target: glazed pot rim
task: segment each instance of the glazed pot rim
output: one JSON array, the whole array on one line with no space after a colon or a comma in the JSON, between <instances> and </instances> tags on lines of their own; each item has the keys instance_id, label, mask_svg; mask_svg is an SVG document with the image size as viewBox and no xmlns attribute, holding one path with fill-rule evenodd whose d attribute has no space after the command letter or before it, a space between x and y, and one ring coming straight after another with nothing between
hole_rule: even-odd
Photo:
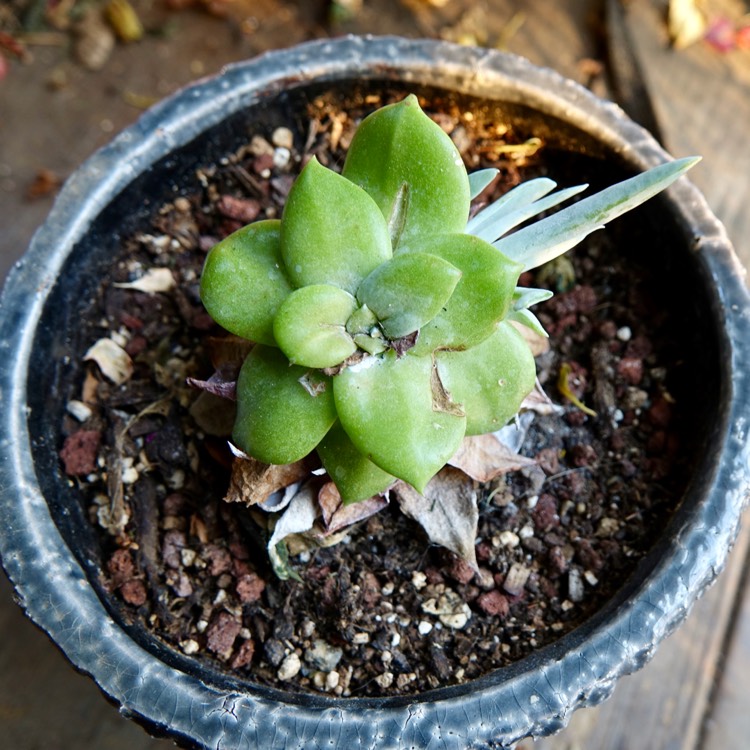
<instances>
[{"instance_id":1,"label":"glazed pot rim","mask_svg":"<svg viewBox=\"0 0 750 750\"><path fill-rule=\"evenodd\" d=\"M125 713L196 743L217 746L221 737L238 747L253 747L255 723L264 711L274 713L279 731L293 734L305 722L305 747L328 744L329 735L351 747L400 747L441 734L446 748L499 738L509 744L529 734L545 734L563 727L572 708L598 703L611 692L615 679L645 664L657 643L672 631L725 562L713 550L731 547L748 494L748 455L745 412L750 400L750 304L739 265L724 231L696 189L683 178L668 191L668 197L702 261L717 297L712 312L722 325L722 434L712 453L729 458L706 479L709 499L696 505L668 547L679 563L667 573L658 564L639 587L638 597L613 611L600 612L582 629L560 640L577 648L563 654L556 643L515 664L467 684L409 696L382 699L292 695L282 717L277 701L285 692L262 688L251 694L243 681L192 679L133 642L110 617L59 534L37 483L27 422L27 378L36 324L64 263L97 214L140 173L173 150L260 98L271 98L290 85L298 87L313 81L396 78L539 108L595 136L635 168L644 169L670 158L647 132L627 119L616 105L601 101L572 81L510 54L429 40L408 40L395 37L346 37L309 43L228 66L217 76L197 82L155 106L90 159L65 184L46 223L38 231L26 256L11 271L0 299L0 393L2 397L0 444L0 502L7 527L0 531L0 555L28 615L49 634L78 668L88 672ZM199 704L207 719L196 735L190 709ZM104 637L113 646L102 662L96 644ZM178 721L176 707L185 708L186 717ZM451 706L460 706L457 717L446 713Z\"/></svg>"}]
</instances>

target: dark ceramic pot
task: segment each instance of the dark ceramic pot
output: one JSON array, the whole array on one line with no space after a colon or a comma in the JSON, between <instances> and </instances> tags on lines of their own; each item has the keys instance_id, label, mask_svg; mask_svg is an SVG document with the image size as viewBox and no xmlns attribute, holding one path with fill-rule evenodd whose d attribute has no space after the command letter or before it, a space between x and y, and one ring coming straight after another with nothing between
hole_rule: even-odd
<instances>
[{"instance_id":1,"label":"dark ceramic pot","mask_svg":"<svg viewBox=\"0 0 750 750\"><path fill-rule=\"evenodd\" d=\"M219 76L193 85L155 107L85 164L66 184L49 218L7 280L0 309L1 499L0 553L24 610L58 645L77 668L90 674L123 714L190 747L275 748L507 748L525 736L549 734L563 728L573 709L598 703L609 695L617 678L644 665L660 641L673 630L725 563L748 492L748 399L750 395L750 306L737 261L722 230L695 189L683 180L655 202L667 266L681 273L675 316L689 309L705 370L696 427L705 438L681 504L659 540L620 592L585 624L534 655L476 681L416 696L378 700L302 696L262 687L215 672L163 646L137 627L117 621L95 584L98 564L84 510L57 464L64 397L56 390L71 368L71 332L120 238L129 234L172 194L172 187L193 179L194 168L226 153L252 122L257 129L281 123L296 101L330 88L396 86L454 92L469 99L494 102L564 148L614 160L626 171L642 170L668 158L655 141L611 104L604 103L579 86L513 56L437 42L349 38L301 46L230 67Z\"/></svg>"}]
</instances>

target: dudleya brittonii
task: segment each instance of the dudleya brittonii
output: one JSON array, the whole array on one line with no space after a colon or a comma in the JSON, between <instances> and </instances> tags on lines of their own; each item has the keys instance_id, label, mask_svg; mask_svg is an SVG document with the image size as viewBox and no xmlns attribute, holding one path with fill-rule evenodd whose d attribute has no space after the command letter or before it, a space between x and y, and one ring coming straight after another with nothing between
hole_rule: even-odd
<instances>
[{"instance_id":1,"label":"dudleya brittonii","mask_svg":"<svg viewBox=\"0 0 750 750\"><path fill-rule=\"evenodd\" d=\"M544 333L528 307L551 296L548 291L516 287L520 274L567 251L594 230L663 190L698 161L694 157L663 164L507 235L510 230L585 189L584 185L552 193L556 183L543 177L521 184L469 220L470 201L494 178L495 169L468 175L459 153L448 135L422 111L414 95L378 110L362 121L352 142L341 176L311 159L293 185L281 220L257 221L232 234L211 250L204 268L200 293L208 312L226 330L256 343L242 366L237 388L238 409L232 438L245 453L272 465L293 463L315 450L346 503L358 501L382 492L398 477L421 491L454 453L465 436L494 432L512 419L535 382L535 362L517 323Z\"/></svg>"}]
</instances>

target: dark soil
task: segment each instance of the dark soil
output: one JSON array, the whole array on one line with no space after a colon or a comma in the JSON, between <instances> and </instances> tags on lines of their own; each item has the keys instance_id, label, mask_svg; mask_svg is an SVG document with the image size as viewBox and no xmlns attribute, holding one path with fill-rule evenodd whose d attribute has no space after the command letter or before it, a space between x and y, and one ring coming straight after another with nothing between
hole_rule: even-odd
<instances>
[{"instance_id":1,"label":"dark soil","mask_svg":"<svg viewBox=\"0 0 750 750\"><path fill-rule=\"evenodd\" d=\"M233 343L209 320L198 299L199 278L206 251L219 239L250 220L278 215L300 162L314 152L324 164L340 165L357 117L381 103L372 96L345 114L333 100L313 102L306 142L287 152L287 132L260 133L220 165L200 171L202 191L161 207L149 230L127 240L92 314L89 344L103 337L115 340L133 361L133 373L117 386L93 362L87 363L79 397L70 406L61 455L65 471L79 483L101 537L104 584L121 619L139 624L172 648L254 682L346 696L378 696L413 693L470 680L522 658L584 622L617 592L653 543L680 499L690 458L680 443L683 400L677 382L685 363L679 330L659 310L656 279L634 253L618 249L624 231L631 245L642 241L637 228L597 234L545 279L565 289L537 311L551 335L551 349L538 358L539 375L549 395L563 407L558 415L537 417L522 451L538 465L480 487L480 523L476 549L480 573L428 542L417 525L392 506L352 530L344 544L297 555L291 560L303 582L276 580L268 565L262 534L246 508L223 502L232 461L226 441L232 404L187 387L186 377L208 378ZM567 167L569 157L529 147L507 151L506 144L524 144L528 136L447 102L436 119L452 134L471 168L498 165L502 173L498 193L524 178ZM154 268L169 268L177 284L167 291L151 293L120 287ZM597 414L591 416L560 393L561 371L568 390ZM579 182L563 173L559 182Z\"/></svg>"}]
</instances>

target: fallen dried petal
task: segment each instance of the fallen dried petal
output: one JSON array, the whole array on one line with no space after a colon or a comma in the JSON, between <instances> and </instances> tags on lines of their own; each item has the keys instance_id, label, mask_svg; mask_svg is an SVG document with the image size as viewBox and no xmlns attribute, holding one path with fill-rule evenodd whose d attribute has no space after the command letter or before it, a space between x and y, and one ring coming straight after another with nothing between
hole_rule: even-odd
<instances>
[{"instance_id":1,"label":"fallen dried petal","mask_svg":"<svg viewBox=\"0 0 750 750\"><path fill-rule=\"evenodd\" d=\"M104 376L115 384L120 385L129 380L133 373L133 363L127 352L110 338L101 338L84 355L84 361L94 361L99 367Z\"/></svg>"},{"instance_id":2,"label":"fallen dried petal","mask_svg":"<svg viewBox=\"0 0 750 750\"><path fill-rule=\"evenodd\" d=\"M132 282L122 283L115 283L114 286L123 289L127 289L149 293L167 292L175 287L175 281L171 270L167 268L158 267L150 269L140 278Z\"/></svg>"}]
</instances>

